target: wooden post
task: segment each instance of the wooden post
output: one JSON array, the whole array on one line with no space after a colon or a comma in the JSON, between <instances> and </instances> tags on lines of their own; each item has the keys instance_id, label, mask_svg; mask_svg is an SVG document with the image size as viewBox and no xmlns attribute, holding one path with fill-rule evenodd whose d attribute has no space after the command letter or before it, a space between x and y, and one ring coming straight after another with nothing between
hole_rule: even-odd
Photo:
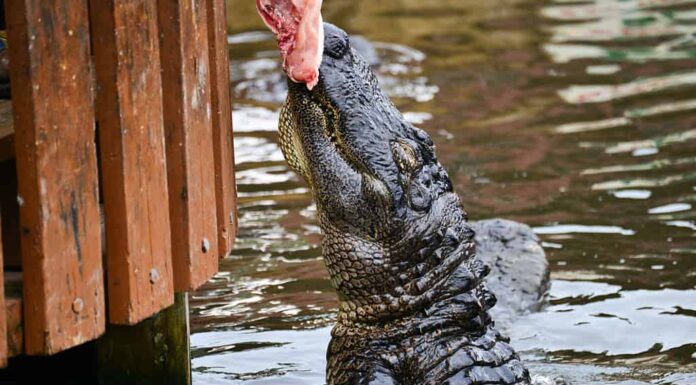
<instances>
[{"instance_id":1,"label":"wooden post","mask_svg":"<svg viewBox=\"0 0 696 385\"><path fill-rule=\"evenodd\" d=\"M87 0L6 0L6 10L10 43L12 95L20 209L22 260L24 276L24 303L25 351L29 354L52 354L95 338L104 332L105 324L104 297L96 156L95 151L94 112L88 12Z\"/></svg>"},{"instance_id":2,"label":"wooden post","mask_svg":"<svg viewBox=\"0 0 696 385\"><path fill-rule=\"evenodd\" d=\"M208 22L208 32L210 59L212 92L211 96L213 112L212 121L213 126L215 173L215 189L217 204L217 212L219 255L223 257L230 253L236 236L236 187L234 175L234 151L233 147L229 63L226 23L226 13L225 0L207 0Z\"/></svg>"},{"instance_id":3,"label":"wooden post","mask_svg":"<svg viewBox=\"0 0 696 385\"><path fill-rule=\"evenodd\" d=\"M99 124L101 165L107 245L108 289L109 322L119 324L133 324L172 304L174 300L169 213L162 105L162 88L156 2L148 0L90 0L98 90L97 97L97 120Z\"/></svg>"},{"instance_id":4,"label":"wooden post","mask_svg":"<svg viewBox=\"0 0 696 385\"><path fill-rule=\"evenodd\" d=\"M97 341L98 362L97 367L99 385L147 385L156 384L179 385L191 385L187 293L176 293L175 304L156 315L133 326L110 325L105 336Z\"/></svg>"},{"instance_id":5,"label":"wooden post","mask_svg":"<svg viewBox=\"0 0 696 385\"><path fill-rule=\"evenodd\" d=\"M206 0L168 0L159 2L159 18L163 83L164 109L168 174L175 289L179 291L193 290L204 283L218 270L218 249L212 121L212 116Z\"/></svg>"},{"instance_id":6,"label":"wooden post","mask_svg":"<svg viewBox=\"0 0 696 385\"><path fill-rule=\"evenodd\" d=\"M7 337L8 353L8 357L13 357L22 354L24 351L22 305L21 297L18 296L14 297L7 297L5 306L6 312Z\"/></svg>"}]
</instances>

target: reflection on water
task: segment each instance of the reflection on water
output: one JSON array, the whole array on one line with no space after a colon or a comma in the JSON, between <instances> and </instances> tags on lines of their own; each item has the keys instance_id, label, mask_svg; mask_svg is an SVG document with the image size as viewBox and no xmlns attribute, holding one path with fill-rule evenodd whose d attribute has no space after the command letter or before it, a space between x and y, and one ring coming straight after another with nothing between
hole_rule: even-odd
<instances>
[{"instance_id":1,"label":"reflection on water","mask_svg":"<svg viewBox=\"0 0 696 385\"><path fill-rule=\"evenodd\" d=\"M338 0L325 2L324 17L355 34L353 43L373 65L384 87L411 121L429 131L471 217L505 217L529 223L541 237L551 263L553 283L547 308L521 319L511 329L513 341L543 384L561 375L574 384L696 384L696 127L696 1L690 0L491 0L486 2L447 0ZM320 234L307 186L286 166L276 142L277 115L286 89L271 34L266 33L253 8L253 1L228 0L235 109L236 149L240 203L240 231L234 255L221 262L221 273L192 297L193 365L197 384L323 384L325 351L337 303L321 261Z\"/></svg>"}]
</instances>

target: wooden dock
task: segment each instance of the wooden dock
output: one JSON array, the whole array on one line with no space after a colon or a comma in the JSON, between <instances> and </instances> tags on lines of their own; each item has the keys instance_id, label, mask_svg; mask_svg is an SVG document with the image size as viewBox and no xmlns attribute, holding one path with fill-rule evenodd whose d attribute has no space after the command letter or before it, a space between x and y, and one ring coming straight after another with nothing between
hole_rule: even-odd
<instances>
[{"instance_id":1,"label":"wooden dock","mask_svg":"<svg viewBox=\"0 0 696 385\"><path fill-rule=\"evenodd\" d=\"M0 366L6 366L8 357L19 355L52 355L102 337L110 325L136 325L175 304L175 294L195 290L217 272L219 258L230 253L236 232L236 192L234 174L225 0L4 0L10 62L11 100L0 100L0 210L4 274L0 274L0 287L6 294L0 297Z\"/></svg>"}]
</instances>

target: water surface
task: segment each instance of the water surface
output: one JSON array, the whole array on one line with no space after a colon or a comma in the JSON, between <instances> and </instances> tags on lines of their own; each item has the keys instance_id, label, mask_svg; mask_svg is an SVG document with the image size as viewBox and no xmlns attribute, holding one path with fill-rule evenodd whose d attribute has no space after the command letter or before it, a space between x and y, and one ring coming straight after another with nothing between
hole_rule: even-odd
<instances>
[{"instance_id":1,"label":"water surface","mask_svg":"<svg viewBox=\"0 0 696 385\"><path fill-rule=\"evenodd\" d=\"M458 0L326 0L324 18L359 36L354 42L374 66L385 89L412 122L430 132L467 211L473 219L504 217L531 224L542 239L551 265L552 286L548 305L542 312L525 316L509 330L514 343L541 381L563 376L574 384L696 384L696 52L696 0L523 1L519 0L462 1ZM257 17L251 0L228 0L232 68L241 229L234 254L221 262L221 272L191 298L194 381L198 384L323 385L325 352L337 302L323 266L314 206L305 183L286 166L277 143L277 113L286 92L274 42Z\"/></svg>"}]
</instances>

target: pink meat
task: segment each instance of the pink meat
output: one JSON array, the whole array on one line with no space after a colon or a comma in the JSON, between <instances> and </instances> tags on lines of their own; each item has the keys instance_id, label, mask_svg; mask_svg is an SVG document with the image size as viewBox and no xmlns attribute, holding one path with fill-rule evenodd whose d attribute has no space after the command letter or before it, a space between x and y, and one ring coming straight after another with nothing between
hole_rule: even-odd
<instances>
[{"instance_id":1,"label":"pink meat","mask_svg":"<svg viewBox=\"0 0 696 385\"><path fill-rule=\"evenodd\" d=\"M266 24L276 35L283 60L283 68L291 80L300 83L305 83L310 90L317 84L319 77L319 70L323 53L324 36L321 12L322 0L257 0L257 10Z\"/></svg>"}]
</instances>

